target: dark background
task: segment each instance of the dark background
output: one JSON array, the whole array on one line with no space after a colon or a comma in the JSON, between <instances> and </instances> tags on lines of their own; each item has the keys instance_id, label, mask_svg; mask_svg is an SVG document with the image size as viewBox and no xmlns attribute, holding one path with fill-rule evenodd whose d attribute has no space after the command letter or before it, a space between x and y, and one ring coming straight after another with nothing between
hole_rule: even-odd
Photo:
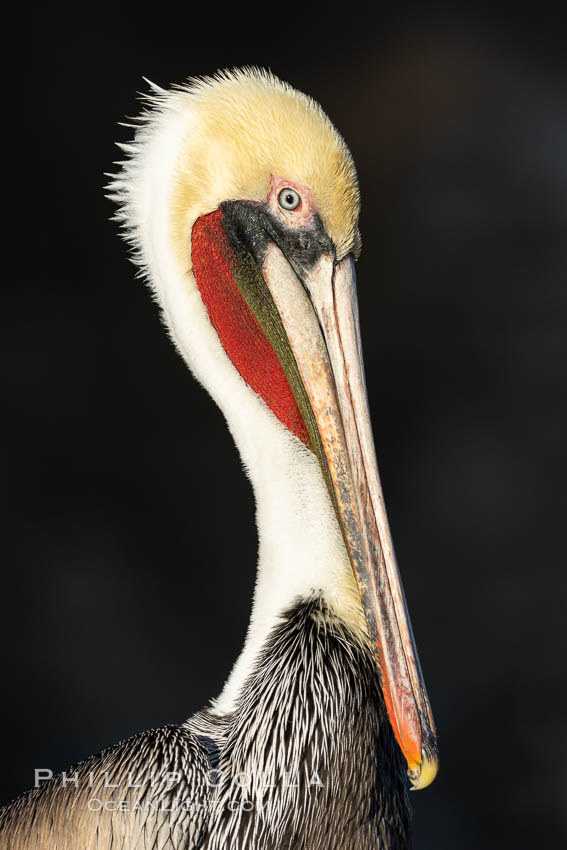
<instances>
[{"instance_id":1,"label":"dark background","mask_svg":"<svg viewBox=\"0 0 567 850\"><path fill-rule=\"evenodd\" d=\"M13 110L4 108L5 138L14 148L4 160L4 208L13 231L4 252L2 329L4 426L1 636L3 692L1 802L32 786L35 766L59 769L139 730L183 719L218 693L244 638L254 577L256 543L251 492L220 413L192 379L159 324L156 308L128 262L101 185L118 154L112 142L130 137L116 122L137 112L143 74L163 86L224 67L249 63L264 65L318 99L348 140L361 176L364 251L358 267L362 330L375 435L388 508L421 658L439 730L442 770L432 789L414 795L416 848L525 848L565 841L567 730L565 651L565 459L566 393L567 57L564 22L539 4L528 14L475 7L400 4L364 12L355 6L303 8L293 4L196 9L189 5L119 10L100 5L31 15L4 32L15 57L3 91L16 96Z\"/></svg>"}]
</instances>

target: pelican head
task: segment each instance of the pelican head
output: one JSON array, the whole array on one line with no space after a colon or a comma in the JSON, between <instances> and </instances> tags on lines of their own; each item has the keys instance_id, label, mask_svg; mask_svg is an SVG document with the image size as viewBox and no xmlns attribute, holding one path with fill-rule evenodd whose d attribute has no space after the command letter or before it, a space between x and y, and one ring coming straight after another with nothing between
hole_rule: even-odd
<instances>
[{"instance_id":1,"label":"pelican head","mask_svg":"<svg viewBox=\"0 0 567 850\"><path fill-rule=\"evenodd\" d=\"M375 455L363 370L354 264L361 248L358 220L360 203L356 170L348 147L316 102L266 72L248 69L197 80L167 92L155 87L134 143L125 147L128 158L111 186L138 263L148 276L172 336L189 366L222 408L251 475L257 496L270 476L270 468L261 470L261 442L271 434L316 468L350 576L356 595L353 629L371 647L391 726L408 766L408 774L414 788L426 787L438 771L434 724L413 637L385 511ZM275 544L262 540L265 550Z\"/></svg>"}]
</instances>

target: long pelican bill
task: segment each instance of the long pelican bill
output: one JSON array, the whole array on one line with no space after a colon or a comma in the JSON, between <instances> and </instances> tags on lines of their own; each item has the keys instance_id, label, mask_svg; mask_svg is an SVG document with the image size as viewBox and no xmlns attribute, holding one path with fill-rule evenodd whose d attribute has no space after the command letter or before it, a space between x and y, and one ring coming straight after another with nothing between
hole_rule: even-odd
<instances>
[{"instance_id":1,"label":"long pelican bill","mask_svg":"<svg viewBox=\"0 0 567 850\"><path fill-rule=\"evenodd\" d=\"M364 377L354 263L350 255L336 263L334 249L319 219L313 218L310 227L291 232L281 226L264 205L238 201L221 204L222 226L228 244L220 249L230 265L240 293L273 347L291 388L308 433L308 443L318 457L338 519L361 596L368 632L375 652L385 703L394 733L408 765L408 775L414 789L425 788L436 777L438 761L435 728L415 644L390 533L377 466Z\"/></svg>"},{"instance_id":2,"label":"long pelican bill","mask_svg":"<svg viewBox=\"0 0 567 850\"><path fill-rule=\"evenodd\" d=\"M434 724L416 649L392 542L377 467L365 385L359 327L354 262L349 256L336 265L329 254L322 254L316 264L305 271L301 281L277 244L271 243L265 253L263 273L281 316L317 425L332 486L332 495L362 598L370 636L376 651L383 692L391 724L400 747L408 763L408 773L414 789L426 787L434 780L437 770L437 751Z\"/></svg>"}]
</instances>

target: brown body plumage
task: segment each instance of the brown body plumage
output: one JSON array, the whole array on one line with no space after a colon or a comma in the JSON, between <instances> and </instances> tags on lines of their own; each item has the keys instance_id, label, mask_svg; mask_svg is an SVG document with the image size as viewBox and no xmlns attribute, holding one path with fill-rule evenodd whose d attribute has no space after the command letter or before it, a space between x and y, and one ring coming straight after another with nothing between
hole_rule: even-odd
<instances>
[{"instance_id":1,"label":"brown body plumage","mask_svg":"<svg viewBox=\"0 0 567 850\"><path fill-rule=\"evenodd\" d=\"M193 850L245 850L406 850L410 845L410 817L402 757L389 725L380 691L376 688L373 658L317 598L296 606L269 640L232 716L220 720L206 710L182 725L165 727L135 736L68 770L66 788L60 775L0 812L0 845L7 850Z\"/></svg>"}]
</instances>

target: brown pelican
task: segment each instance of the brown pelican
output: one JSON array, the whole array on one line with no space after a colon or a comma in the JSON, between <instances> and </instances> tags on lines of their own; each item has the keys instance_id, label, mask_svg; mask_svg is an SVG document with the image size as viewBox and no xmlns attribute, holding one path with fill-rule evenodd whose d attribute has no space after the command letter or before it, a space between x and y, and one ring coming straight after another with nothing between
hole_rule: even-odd
<instances>
[{"instance_id":1,"label":"brown pelican","mask_svg":"<svg viewBox=\"0 0 567 850\"><path fill-rule=\"evenodd\" d=\"M259 541L258 577L246 643L219 698L184 723L142 733L84 761L6 806L0 820L1 847L13 850L120 850L193 850L364 850L410 846L406 771L414 788L428 786L437 771L435 732L398 573L377 470L363 372L354 266L361 244L358 226L359 192L354 163L345 143L316 102L267 73L248 69L193 81L167 92L154 87L121 170L111 183L125 232L179 352L224 413L255 492Z\"/></svg>"}]
</instances>

